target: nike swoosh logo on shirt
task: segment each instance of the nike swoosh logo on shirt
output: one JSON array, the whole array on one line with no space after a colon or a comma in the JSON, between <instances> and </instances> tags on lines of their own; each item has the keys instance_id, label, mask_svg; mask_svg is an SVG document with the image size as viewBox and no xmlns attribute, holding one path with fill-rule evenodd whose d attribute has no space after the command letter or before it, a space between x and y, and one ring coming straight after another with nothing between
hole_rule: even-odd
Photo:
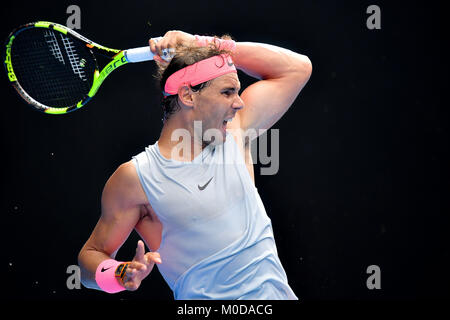
<instances>
[{"instance_id":1,"label":"nike swoosh logo on shirt","mask_svg":"<svg viewBox=\"0 0 450 320\"><path fill-rule=\"evenodd\" d=\"M198 189L201 191L205 189L211 181L213 178L212 176L207 183L203 186L198 185Z\"/></svg>"},{"instance_id":2,"label":"nike swoosh logo on shirt","mask_svg":"<svg viewBox=\"0 0 450 320\"><path fill-rule=\"evenodd\" d=\"M105 272L105 271L110 269L111 267L106 268L102 267L101 272Z\"/></svg>"}]
</instances>

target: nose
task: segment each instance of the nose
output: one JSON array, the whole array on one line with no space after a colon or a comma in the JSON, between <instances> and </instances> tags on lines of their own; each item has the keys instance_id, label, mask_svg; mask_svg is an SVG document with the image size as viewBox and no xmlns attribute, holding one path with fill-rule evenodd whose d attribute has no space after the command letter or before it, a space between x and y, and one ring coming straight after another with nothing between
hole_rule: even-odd
<instances>
[{"instance_id":1,"label":"nose","mask_svg":"<svg viewBox=\"0 0 450 320\"><path fill-rule=\"evenodd\" d=\"M235 100L233 101L232 108L238 110L242 109L243 107L244 109L244 102L239 95L237 95Z\"/></svg>"}]
</instances>

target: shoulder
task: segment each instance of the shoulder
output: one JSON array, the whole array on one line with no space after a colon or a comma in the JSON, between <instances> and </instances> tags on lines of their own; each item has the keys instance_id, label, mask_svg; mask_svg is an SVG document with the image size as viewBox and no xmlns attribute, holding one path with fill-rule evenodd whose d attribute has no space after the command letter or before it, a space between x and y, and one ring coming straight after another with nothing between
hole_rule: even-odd
<instances>
[{"instance_id":1,"label":"shoulder","mask_svg":"<svg viewBox=\"0 0 450 320\"><path fill-rule=\"evenodd\" d=\"M117 187L133 187L137 183L139 183L139 179L134 165L132 161L128 161L120 165L111 176L108 181L106 185L111 184Z\"/></svg>"},{"instance_id":2,"label":"shoulder","mask_svg":"<svg viewBox=\"0 0 450 320\"><path fill-rule=\"evenodd\" d=\"M145 193L142 187L135 167L131 160L120 165L110 177L106 183L102 195L102 205L104 205L111 202L124 207L146 204L148 203Z\"/></svg>"}]
</instances>

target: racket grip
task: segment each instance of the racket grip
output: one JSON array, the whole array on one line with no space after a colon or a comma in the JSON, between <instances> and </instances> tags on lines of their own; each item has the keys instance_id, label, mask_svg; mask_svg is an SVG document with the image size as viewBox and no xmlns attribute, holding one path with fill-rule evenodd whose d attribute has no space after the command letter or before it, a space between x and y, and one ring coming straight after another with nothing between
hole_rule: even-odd
<instances>
[{"instance_id":1,"label":"racket grip","mask_svg":"<svg viewBox=\"0 0 450 320\"><path fill-rule=\"evenodd\" d=\"M145 46L147 47L143 47L125 50L124 54L127 60L127 61L132 63L146 61L153 60L154 58L153 59L154 54L151 51L149 46Z\"/></svg>"},{"instance_id":2,"label":"racket grip","mask_svg":"<svg viewBox=\"0 0 450 320\"><path fill-rule=\"evenodd\" d=\"M127 60L127 61L132 63L146 61L150 60L154 60L154 55L151 51L149 46L145 46L147 47L143 47L125 50L124 54ZM171 48L170 50L166 49L163 50L163 55L161 58L167 61L170 61L174 54L175 50Z\"/></svg>"}]
</instances>

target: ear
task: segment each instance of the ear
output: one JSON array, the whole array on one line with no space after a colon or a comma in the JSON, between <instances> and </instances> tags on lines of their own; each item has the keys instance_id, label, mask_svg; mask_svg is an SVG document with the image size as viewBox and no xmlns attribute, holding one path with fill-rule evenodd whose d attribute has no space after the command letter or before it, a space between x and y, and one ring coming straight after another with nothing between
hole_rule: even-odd
<instances>
[{"instance_id":1,"label":"ear","mask_svg":"<svg viewBox=\"0 0 450 320\"><path fill-rule=\"evenodd\" d=\"M182 85L178 90L178 96L181 102L185 105L189 107L193 107L194 105L194 94L191 89L186 85Z\"/></svg>"}]
</instances>

